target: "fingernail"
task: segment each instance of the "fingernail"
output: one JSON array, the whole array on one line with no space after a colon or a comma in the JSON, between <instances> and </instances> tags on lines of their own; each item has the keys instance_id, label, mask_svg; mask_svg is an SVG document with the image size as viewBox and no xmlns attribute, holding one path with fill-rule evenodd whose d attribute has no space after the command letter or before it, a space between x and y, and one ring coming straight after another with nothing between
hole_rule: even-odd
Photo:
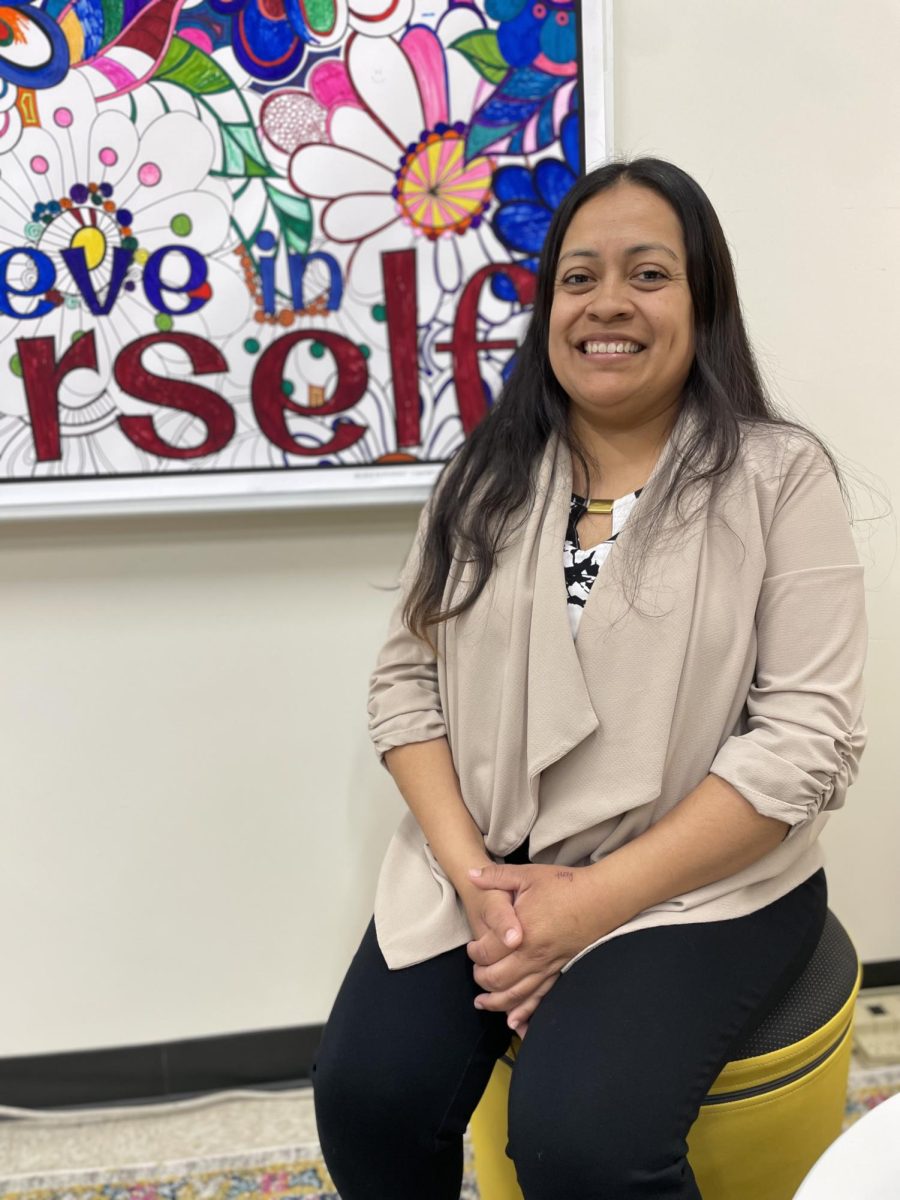
<instances>
[{"instance_id":1,"label":"fingernail","mask_svg":"<svg viewBox=\"0 0 900 1200\"><path fill-rule=\"evenodd\" d=\"M517 930L511 929L505 933L504 938L505 943L509 945L516 940L517 934Z\"/></svg>"},{"instance_id":2,"label":"fingernail","mask_svg":"<svg viewBox=\"0 0 900 1200\"><path fill-rule=\"evenodd\" d=\"M481 1003L480 998L476 998L474 1002L474 1006L479 1010L483 1008L483 1004Z\"/></svg>"},{"instance_id":3,"label":"fingernail","mask_svg":"<svg viewBox=\"0 0 900 1200\"><path fill-rule=\"evenodd\" d=\"M471 878L477 878L481 876L483 872L481 868L472 868L474 869L469 869L468 873Z\"/></svg>"},{"instance_id":4,"label":"fingernail","mask_svg":"<svg viewBox=\"0 0 900 1200\"><path fill-rule=\"evenodd\" d=\"M510 1029L516 1032L519 1026L519 1023L515 1021L509 1021L508 1024Z\"/></svg>"}]
</instances>

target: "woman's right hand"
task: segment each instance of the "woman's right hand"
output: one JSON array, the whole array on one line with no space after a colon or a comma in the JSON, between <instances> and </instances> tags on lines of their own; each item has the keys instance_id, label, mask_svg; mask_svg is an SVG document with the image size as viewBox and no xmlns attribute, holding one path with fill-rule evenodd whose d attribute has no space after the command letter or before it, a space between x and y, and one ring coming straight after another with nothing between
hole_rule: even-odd
<instances>
[{"instance_id":1,"label":"woman's right hand","mask_svg":"<svg viewBox=\"0 0 900 1200\"><path fill-rule=\"evenodd\" d=\"M468 955L473 962L485 966L494 964L518 948L522 944L523 931L509 892L500 890L480 890L468 884L461 897L474 938L467 946Z\"/></svg>"},{"instance_id":2,"label":"woman's right hand","mask_svg":"<svg viewBox=\"0 0 900 1200\"><path fill-rule=\"evenodd\" d=\"M487 868L493 864L485 849L484 834L475 822L462 797L448 741L443 737L400 745L385 751L384 761L424 835L433 856L453 886L465 909L475 944L482 948L484 965L492 965L520 946L523 938L522 924L515 912L509 891L479 888L470 881L468 871L474 863Z\"/></svg>"}]
</instances>

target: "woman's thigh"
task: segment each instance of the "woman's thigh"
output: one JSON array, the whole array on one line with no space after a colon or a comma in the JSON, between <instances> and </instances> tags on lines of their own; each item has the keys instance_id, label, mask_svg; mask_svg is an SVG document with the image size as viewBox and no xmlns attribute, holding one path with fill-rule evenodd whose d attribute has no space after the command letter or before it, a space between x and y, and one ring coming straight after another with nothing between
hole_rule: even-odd
<instances>
[{"instance_id":1,"label":"woman's thigh","mask_svg":"<svg viewBox=\"0 0 900 1200\"><path fill-rule=\"evenodd\" d=\"M544 1200L564 1194L571 1200L599 1196L613 1200L651 1196L655 1200L695 1200L699 1195L686 1159L686 1137L709 1087L744 1034L756 1026L805 967L820 937L828 903L823 871L777 902L749 916L713 923L659 927L617 937L596 948L559 979L533 1016L514 1071L510 1100L510 1150L527 1200Z\"/></svg>"},{"instance_id":2,"label":"woman's thigh","mask_svg":"<svg viewBox=\"0 0 900 1200\"><path fill-rule=\"evenodd\" d=\"M469 1119L483 1091L498 1056L509 1046L510 1034L503 1015L476 1010L473 1001L479 990L464 946L412 967L390 971L378 946L373 921L369 927L344 980L325 1029L313 1071L317 1121L324 1156L343 1200L412 1200L458 1198L462 1167L462 1138Z\"/></svg>"}]
</instances>

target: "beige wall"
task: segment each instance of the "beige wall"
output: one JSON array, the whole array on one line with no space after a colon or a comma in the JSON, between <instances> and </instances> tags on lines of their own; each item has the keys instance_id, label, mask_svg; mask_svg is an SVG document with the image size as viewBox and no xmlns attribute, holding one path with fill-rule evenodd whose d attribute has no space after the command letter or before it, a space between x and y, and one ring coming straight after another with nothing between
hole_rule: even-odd
<instances>
[{"instance_id":1,"label":"beige wall","mask_svg":"<svg viewBox=\"0 0 900 1200\"><path fill-rule=\"evenodd\" d=\"M0 627L3 631L3 793L0 802L0 1057L173 1039L321 1021L369 911L378 858L400 810L388 778L371 757L365 734L364 685L392 598L388 591L415 524L410 509L116 519L4 527L0 567ZM893 351L898 313L898 80L894 62L900 16L892 0L869 0L863 16L851 0L618 0L615 17L615 130L619 151L667 156L696 175L718 208L734 251L747 317L767 373L786 402L899 501L900 371ZM900 584L892 520L863 527L869 574L872 645L869 678L871 742L860 781L827 833L833 902L866 959L900 958L900 844L896 617Z\"/></svg>"}]
</instances>

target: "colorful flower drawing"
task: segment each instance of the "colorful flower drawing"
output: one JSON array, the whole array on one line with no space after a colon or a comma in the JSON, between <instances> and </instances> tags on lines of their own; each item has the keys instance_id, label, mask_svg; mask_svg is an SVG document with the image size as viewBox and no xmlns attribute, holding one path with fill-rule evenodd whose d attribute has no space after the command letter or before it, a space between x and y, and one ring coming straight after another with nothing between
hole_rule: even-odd
<instances>
[{"instance_id":1,"label":"colorful flower drawing","mask_svg":"<svg viewBox=\"0 0 900 1200\"><path fill-rule=\"evenodd\" d=\"M76 4L66 12L61 23L73 53L73 65L90 80L92 89L99 100L108 100L131 94L153 78L171 43L178 14L184 0L130 0L97 13L95 0L76 0Z\"/></svg>"},{"instance_id":2,"label":"colorful flower drawing","mask_svg":"<svg viewBox=\"0 0 900 1200\"><path fill-rule=\"evenodd\" d=\"M220 252L230 241L231 194L223 182L209 176L216 149L212 135L197 117L186 112L162 111L138 123L116 108L99 109L87 80L73 71L60 86L37 94L37 123L24 129L14 151L0 157L0 231L5 242L22 249L8 263L6 280L21 296L38 298L37 307L13 309L11 300L0 324L0 361L9 371L0 394L0 411L21 416L27 411L20 340L52 337L63 350L91 332L96 348L96 370L71 372L59 383L63 424L91 429L99 418L131 403L117 388L111 369L117 353L135 334L176 330L219 339L249 318L249 300L230 258ZM167 249L156 289L161 306L151 305L145 270L154 253ZM190 272L202 261L202 281L190 289ZM91 421L74 411L90 407Z\"/></svg>"},{"instance_id":3,"label":"colorful flower drawing","mask_svg":"<svg viewBox=\"0 0 900 1200\"><path fill-rule=\"evenodd\" d=\"M7 0L0 8L0 79L18 87L36 89L52 87L63 79L69 67L69 47L61 29L48 14L27 0Z\"/></svg>"},{"instance_id":4,"label":"colorful flower drawing","mask_svg":"<svg viewBox=\"0 0 900 1200\"><path fill-rule=\"evenodd\" d=\"M309 78L310 91L328 108L327 127L331 144L301 145L292 156L288 175L298 192L326 202L322 215L322 231L336 243L356 246L350 281L368 295L379 288L378 258L383 251L413 245L418 238L435 248L432 256L419 255L426 270L457 282L474 264L492 260L495 244L482 221L492 201L491 184L495 162L485 154L466 159L465 144L468 123L481 83L460 56L448 57L443 40L482 26L471 8L450 11L436 32L422 25L413 26L401 39L376 41L353 34L349 40L344 64L325 62L313 69Z\"/></svg>"},{"instance_id":5,"label":"colorful flower drawing","mask_svg":"<svg viewBox=\"0 0 900 1200\"><path fill-rule=\"evenodd\" d=\"M546 147L557 138L562 120L574 101L577 70L576 16L574 0L486 0L486 14L499 22L497 30L486 30L459 40L455 46L496 89L472 117L466 148L468 158L489 149L513 154L533 153Z\"/></svg>"},{"instance_id":6,"label":"colorful flower drawing","mask_svg":"<svg viewBox=\"0 0 900 1200\"><path fill-rule=\"evenodd\" d=\"M575 58L577 50L574 4L571 0L486 0L486 14L498 20L497 38L500 51L507 63L515 69L533 65L551 74L562 73Z\"/></svg>"},{"instance_id":7,"label":"colorful flower drawing","mask_svg":"<svg viewBox=\"0 0 900 1200\"><path fill-rule=\"evenodd\" d=\"M414 0L209 0L210 6L215 12L231 17L232 45L238 61L254 78L266 82L276 82L290 78L296 74L308 49L326 49L340 42L350 29L363 29L367 36L386 36L403 27L411 16Z\"/></svg>"},{"instance_id":8,"label":"colorful flower drawing","mask_svg":"<svg viewBox=\"0 0 900 1200\"><path fill-rule=\"evenodd\" d=\"M153 495L153 476L214 473L237 492L262 472L292 478L285 490L351 490L362 479L431 481L499 395L527 320L536 263L553 211L581 169L576 32L576 0L15 0L0 0L0 482L55 478L78 490L81 477L134 477Z\"/></svg>"},{"instance_id":9,"label":"colorful flower drawing","mask_svg":"<svg viewBox=\"0 0 900 1200\"><path fill-rule=\"evenodd\" d=\"M16 144L21 133L22 125L22 117L17 103L18 97L18 88L7 81L0 79L0 155Z\"/></svg>"}]
</instances>

